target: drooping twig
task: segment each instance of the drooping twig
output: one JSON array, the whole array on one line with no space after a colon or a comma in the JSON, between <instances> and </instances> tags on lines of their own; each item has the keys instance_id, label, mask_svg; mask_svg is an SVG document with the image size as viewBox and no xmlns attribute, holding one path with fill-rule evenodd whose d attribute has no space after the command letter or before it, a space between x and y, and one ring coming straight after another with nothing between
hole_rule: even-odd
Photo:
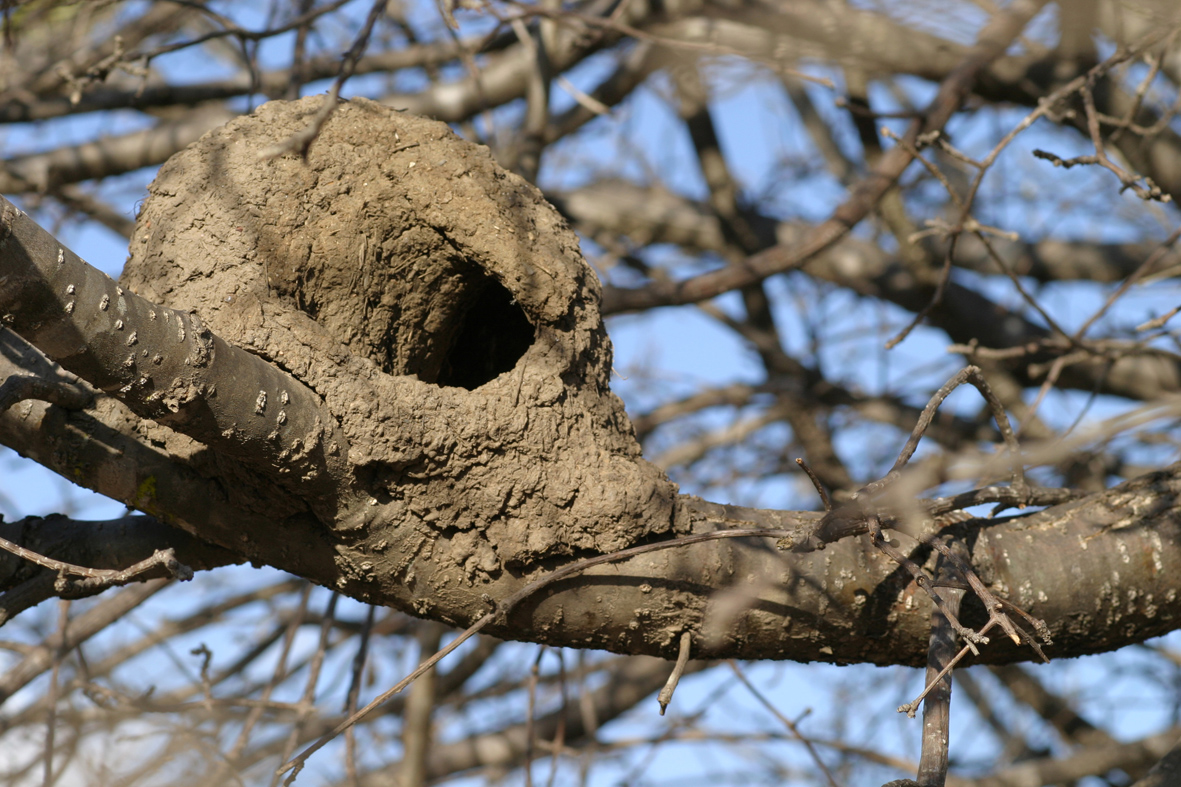
<instances>
[{"instance_id":1,"label":"drooping twig","mask_svg":"<svg viewBox=\"0 0 1181 787\"><path fill-rule=\"evenodd\" d=\"M660 706L660 716L664 715L671 701L676 688L688 662L690 654L692 637L690 631L684 631L681 635L677 660L667 682L658 695L658 702Z\"/></svg>"}]
</instances>

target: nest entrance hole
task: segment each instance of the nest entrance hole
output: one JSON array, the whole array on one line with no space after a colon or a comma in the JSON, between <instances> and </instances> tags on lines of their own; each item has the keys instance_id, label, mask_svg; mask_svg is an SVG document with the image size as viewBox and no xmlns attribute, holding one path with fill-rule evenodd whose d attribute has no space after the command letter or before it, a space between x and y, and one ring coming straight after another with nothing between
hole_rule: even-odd
<instances>
[{"instance_id":1,"label":"nest entrance hole","mask_svg":"<svg viewBox=\"0 0 1181 787\"><path fill-rule=\"evenodd\" d=\"M535 338L535 330L518 303L504 286L485 274L483 284L471 305L464 313L453 343L443 360L437 380L438 385L464 388L473 390L512 369L532 344Z\"/></svg>"}]
</instances>

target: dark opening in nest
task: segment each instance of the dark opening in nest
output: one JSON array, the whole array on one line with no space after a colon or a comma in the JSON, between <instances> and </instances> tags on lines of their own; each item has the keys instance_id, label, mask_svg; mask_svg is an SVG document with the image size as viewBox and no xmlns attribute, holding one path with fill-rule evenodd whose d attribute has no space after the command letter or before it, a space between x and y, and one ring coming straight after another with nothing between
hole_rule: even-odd
<instances>
[{"instance_id":1,"label":"dark opening in nest","mask_svg":"<svg viewBox=\"0 0 1181 787\"><path fill-rule=\"evenodd\" d=\"M492 277L488 277L472 305L463 316L454 343L444 359L437 381L439 385L461 387L472 390L511 370L535 340L535 329L507 289Z\"/></svg>"}]
</instances>

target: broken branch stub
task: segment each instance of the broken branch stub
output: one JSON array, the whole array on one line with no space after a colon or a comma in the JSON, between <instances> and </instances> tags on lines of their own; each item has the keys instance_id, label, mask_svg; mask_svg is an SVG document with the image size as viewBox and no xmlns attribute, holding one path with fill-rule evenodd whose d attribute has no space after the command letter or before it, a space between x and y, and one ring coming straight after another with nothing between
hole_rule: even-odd
<instances>
[{"instance_id":1,"label":"broken branch stub","mask_svg":"<svg viewBox=\"0 0 1181 787\"><path fill-rule=\"evenodd\" d=\"M478 598L507 571L528 573L546 559L612 551L672 530L677 507L676 488L658 469L643 460L621 403L609 390L611 350L598 310L599 283L578 250L577 238L531 184L497 167L486 149L458 139L445 124L402 114L370 101L356 100L340 105L303 160L294 154L269 159L258 155L309 123L322 97L271 103L206 135L163 165L141 210L121 283L152 301L195 309L215 334L285 369L322 398L350 445L339 510L328 526L339 535L334 585L353 594L452 619L485 611Z\"/></svg>"}]
</instances>

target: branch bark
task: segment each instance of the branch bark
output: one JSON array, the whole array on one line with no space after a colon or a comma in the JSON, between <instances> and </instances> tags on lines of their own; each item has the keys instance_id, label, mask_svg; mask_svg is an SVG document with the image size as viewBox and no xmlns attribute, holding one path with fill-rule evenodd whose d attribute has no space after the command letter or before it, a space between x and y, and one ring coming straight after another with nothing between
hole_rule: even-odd
<instances>
[{"instance_id":1,"label":"branch bark","mask_svg":"<svg viewBox=\"0 0 1181 787\"><path fill-rule=\"evenodd\" d=\"M227 343L209 331L196 314L161 307L135 295L77 257L11 203L0 196L0 321L64 367L125 404L130 410L199 441L228 456L239 458L261 473L292 487L320 512L331 510L349 445L312 391L275 367Z\"/></svg>"},{"instance_id":2,"label":"branch bark","mask_svg":"<svg viewBox=\"0 0 1181 787\"><path fill-rule=\"evenodd\" d=\"M488 599L505 599L556 568L638 544L738 527L807 533L820 514L725 507L685 496L641 456L619 401L610 393L610 347L597 310L597 285L571 234L531 186L497 168L488 154L456 140L445 127L357 100L340 106L303 163L294 156L261 161L255 153L303 127L320 99L290 103L274 102L208 136L163 168L139 221L151 230L133 250L120 292L67 254L16 216L0 269L13 326L98 388L121 390L126 339L109 316L119 302L165 351L178 344L173 334L152 334L165 313L187 328L183 356L168 369L193 381L226 358L306 390L314 412L335 424L350 452L326 478L349 495L329 500L296 483L301 500L274 484L266 442L219 430L216 416L242 401L250 418L259 386L235 372L180 403L202 410L224 396L228 402L206 422L133 395L103 398L75 413L27 401L0 417L0 438L53 469L251 560L282 568L351 595L461 626L485 615ZM696 655L922 664L928 642L926 599L895 566L857 539L845 539L816 554L784 554L766 540L733 539L675 548L593 568L545 589L486 630L504 638L672 657L684 630L693 632ZM995 590L1049 624L1060 656L1111 649L1173 629L1179 614L1168 578L1181 571L1177 494L1181 484L1176 467L1026 518L963 522L953 533L969 545L977 571ZM491 351L457 327L491 319L497 337L516 319L525 320L517 355L485 369ZM400 151L381 161L337 153L362 141ZM190 312L167 310L167 303L202 309L210 327L194 350ZM1002 641L984 649L982 660L1004 663L1030 654ZM215 349L211 368L182 362L209 345ZM132 414L127 407L201 438L201 443ZM984 614L967 601L963 621ZM1129 567L1122 554L1147 556Z\"/></svg>"}]
</instances>

